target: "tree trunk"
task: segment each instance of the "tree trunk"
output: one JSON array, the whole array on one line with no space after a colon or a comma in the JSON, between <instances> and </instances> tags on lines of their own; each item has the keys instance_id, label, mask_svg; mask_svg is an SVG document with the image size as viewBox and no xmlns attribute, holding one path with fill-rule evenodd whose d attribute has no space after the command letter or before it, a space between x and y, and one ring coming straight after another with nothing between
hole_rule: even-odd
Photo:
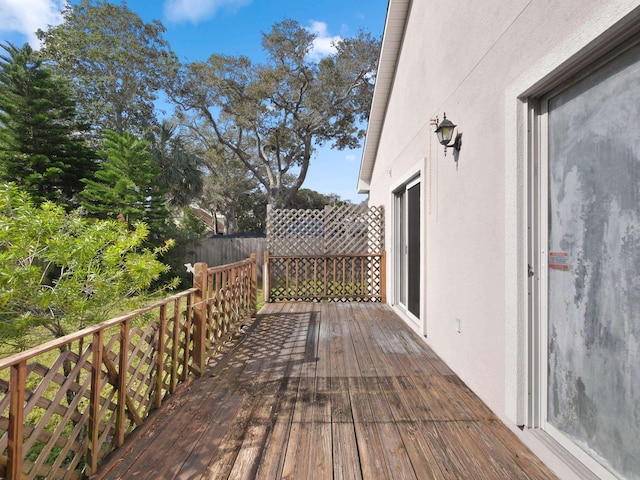
<instances>
[{"instance_id":1,"label":"tree trunk","mask_svg":"<svg viewBox=\"0 0 640 480\"><path fill-rule=\"evenodd\" d=\"M238 228L237 225L236 214L236 210L235 205L229 205L226 209L225 214L225 218L226 234L230 235L231 234L237 233Z\"/></svg>"},{"instance_id":2,"label":"tree trunk","mask_svg":"<svg viewBox=\"0 0 640 480\"><path fill-rule=\"evenodd\" d=\"M213 214L212 226L214 235L218 235L219 233L218 229L217 216L217 210L214 209L212 212Z\"/></svg>"}]
</instances>

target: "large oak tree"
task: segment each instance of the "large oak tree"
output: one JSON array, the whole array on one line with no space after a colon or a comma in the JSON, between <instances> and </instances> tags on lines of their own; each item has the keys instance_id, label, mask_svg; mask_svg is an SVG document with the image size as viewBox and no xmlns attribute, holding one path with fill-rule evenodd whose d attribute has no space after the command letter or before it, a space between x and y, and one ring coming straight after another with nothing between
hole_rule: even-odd
<instances>
[{"instance_id":1,"label":"large oak tree","mask_svg":"<svg viewBox=\"0 0 640 480\"><path fill-rule=\"evenodd\" d=\"M267 56L266 63L258 64L243 56L237 57L213 54L206 62L194 62L183 69L179 84L173 94L182 111L181 119L194 131L208 130L201 138L213 137L217 143L209 148L221 146L238 159L265 188L273 206L287 206L305 180L311 158L317 146L328 144L339 149L356 147L362 139L372 96L379 52L379 41L363 32L352 38L346 38L335 44L336 52L316 62L310 55L315 35L291 19L273 25L271 32L263 35L263 48Z\"/></svg>"},{"instance_id":2,"label":"large oak tree","mask_svg":"<svg viewBox=\"0 0 640 480\"><path fill-rule=\"evenodd\" d=\"M172 80L177 67L177 58L163 36L165 28L158 20L147 24L124 4L115 5L105 1L83 0L78 4L67 3L63 13L64 23L36 32L42 43L42 55L51 61L57 73L71 79L74 85L79 108L94 128L98 130L111 130L121 134L127 131L144 137L152 124L156 123L154 103Z\"/></svg>"}]
</instances>

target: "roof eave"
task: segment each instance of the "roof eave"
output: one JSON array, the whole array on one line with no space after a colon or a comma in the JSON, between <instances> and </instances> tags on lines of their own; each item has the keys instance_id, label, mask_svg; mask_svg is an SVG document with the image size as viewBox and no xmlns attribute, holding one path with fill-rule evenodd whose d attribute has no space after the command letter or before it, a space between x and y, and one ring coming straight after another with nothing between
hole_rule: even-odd
<instances>
[{"instance_id":1,"label":"roof eave","mask_svg":"<svg viewBox=\"0 0 640 480\"><path fill-rule=\"evenodd\" d=\"M373 171L375 164L382 130L395 77L396 71L412 0L390 0L388 7L376 80L361 162L358 181L358 193L369 193Z\"/></svg>"}]
</instances>

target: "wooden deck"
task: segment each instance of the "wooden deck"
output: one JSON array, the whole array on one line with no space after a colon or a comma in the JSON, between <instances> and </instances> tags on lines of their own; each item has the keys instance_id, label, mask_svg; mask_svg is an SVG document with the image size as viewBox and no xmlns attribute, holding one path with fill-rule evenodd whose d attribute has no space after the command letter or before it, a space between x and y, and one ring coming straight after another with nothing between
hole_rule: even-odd
<instances>
[{"instance_id":1,"label":"wooden deck","mask_svg":"<svg viewBox=\"0 0 640 480\"><path fill-rule=\"evenodd\" d=\"M213 366L205 377L194 382L189 389L174 396L148 424L103 465L96 478L115 479L313 479L552 479L553 475L386 305L374 304L280 303L267 305L242 339Z\"/></svg>"}]
</instances>

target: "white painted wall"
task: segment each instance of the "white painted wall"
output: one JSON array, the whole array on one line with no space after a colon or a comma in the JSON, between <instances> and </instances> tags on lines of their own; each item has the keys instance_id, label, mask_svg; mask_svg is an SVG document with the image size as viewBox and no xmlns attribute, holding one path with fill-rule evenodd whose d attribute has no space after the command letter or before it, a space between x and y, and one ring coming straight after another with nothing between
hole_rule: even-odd
<instances>
[{"instance_id":1,"label":"white painted wall","mask_svg":"<svg viewBox=\"0 0 640 480\"><path fill-rule=\"evenodd\" d=\"M427 341L443 359L512 429L524 422L526 293L526 169L526 110L518 98L531 92L543 93L548 80L569 71L574 60L586 52L592 57L614 40L606 35L633 16L639 2L630 0L580 0L547 2L523 0L462 0L447 3L413 0L371 180L370 204L386 206L386 239L392 239L392 190L420 166L422 172L424 241L425 309ZM434 134L431 120L446 113L464 135L457 168L450 149L446 157ZM571 478L571 471L556 461L547 447L533 439L525 439L536 452L565 478ZM389 268L388 291L393 291L393 268ZM455 318L461 319L461 333L455 331Z\"/></svg>"}]
</instances>

